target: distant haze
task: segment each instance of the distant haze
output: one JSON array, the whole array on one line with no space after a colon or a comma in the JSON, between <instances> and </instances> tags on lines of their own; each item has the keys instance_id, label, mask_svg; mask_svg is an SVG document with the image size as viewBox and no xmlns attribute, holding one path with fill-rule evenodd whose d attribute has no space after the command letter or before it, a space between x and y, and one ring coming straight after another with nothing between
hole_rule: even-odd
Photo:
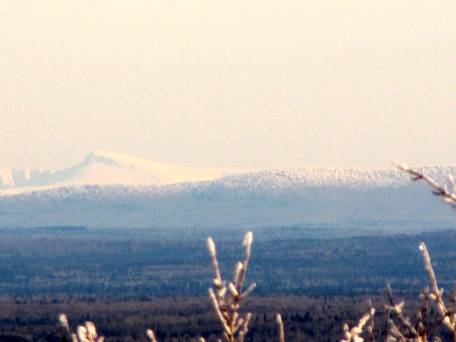
<instances>
[{"instance_id":1,"label":"distant haze","mask_svg":"<svg viewBox=\"0 0 456 342\"><path fill-rule=\"evenodd\" d=\"M456 1L356 1L352 0L282 1L158 1L144 0L56 1L0 1L0 167L28 167L61 168L76 163L91 150L105 148L142 156L153 161L202 167L261 167L306 166L385 167L392 158L412 164L456 164Z\"/></svg>"}]
</instances>

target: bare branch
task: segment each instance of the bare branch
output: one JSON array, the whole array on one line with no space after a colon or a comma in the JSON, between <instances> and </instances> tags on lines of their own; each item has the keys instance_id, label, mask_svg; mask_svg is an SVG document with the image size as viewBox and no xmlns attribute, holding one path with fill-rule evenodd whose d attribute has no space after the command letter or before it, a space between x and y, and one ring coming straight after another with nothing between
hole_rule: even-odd
<instances>
[{"instance_id":1,"label":"bare branch","mask_svg":"<svg viewBox=\"0 0 456 342\"><path fill-rule=\"evenodd\" d=\"M59 314L58 319L59 323L64 330L67 340L74 342L104 342L104 336L98 336L95 325L92 321L86 321L83 325L79 325L77 328L76 333L71 333L69 325L68 320L65 314Z\"/></svg>"},{"instance_id":2,"label":"bare branch","mask_svg":"<svg viewBox=\"0 0 456 342\"><path fill-rule=\"evenodd\" d=\"M276 321L278 326L279 334L279 342L285 342L285 337L284 326L282 318L280 314L277 314L276 317Z\"/></svg>"},{"instance_id":3,"label":"bare branch","mask_svg":"<svg viewBox=\"0 0 456 342\"><path fill-rule=\"evenodd\" d=\"M456 209L456 192L454 180L452 175L448 175L448 180L451 186L451 191L449 191L447 186L440 184L432 178L426 175L425 173L409 167L406 165L393 162L393 165L400 170L410 175L412 181L423 181L429 185L432 189L432 193L440 198L454 209Z\"/></svg>"},{"instance_id":4,"label":"bare branch","mask_svg":"<svg viewBox=\"0 0 456 342\"><path fill-rule=\"evenodd\" d=\"M363 315L359 320L357 325L351 328L349 328L348 324L344 324L344 338L339 342L361 342L365 340L361 337L362 332L366 325L369 321L373 317L375 313L375 309L371 307L368 312Z\"/></svg>"},{"instance_id":5,"label":"bare branch","mask_svg":"<svg viewBox=\"0 0 456 342\"><path fill-rule=\"evenodd\" d=\"M243 240L244 252L244 258L236 264L232 279L226 287L227 282L222 279L221 273L216 253L216 246L212 238L208 238L207 243L208 250L211 258L211 262L214 273L214 288L209 288L209 296L218 319L222 325L223 329L223 337L226 342L242 342L247 334L251 316L250 312L243 315L240 314L241 301L251 293L255 287L255 283L253 283L245 290L243 289L247 270L251 254L251 248L253 237L252 232L247 232Z\"/></svg>"}]
</instances>

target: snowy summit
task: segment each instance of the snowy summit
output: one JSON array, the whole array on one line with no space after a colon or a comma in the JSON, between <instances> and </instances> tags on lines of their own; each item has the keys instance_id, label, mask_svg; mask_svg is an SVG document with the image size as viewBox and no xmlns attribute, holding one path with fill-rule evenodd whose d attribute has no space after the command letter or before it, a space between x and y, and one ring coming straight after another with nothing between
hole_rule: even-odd
<instances>
[{"instance_id":1,"label":"snowy summit","mask_svg":"<svg viewBox=\"0 0 456 342\"><path fill-rule=\"evenodd\" d=\"M15 193L30 190L40 190L44 188L80 185L153 185L158 186L186 182L195 182L216 179L235 172L230 170L211 168L194 168L168 164L156 163L139 157L127 155L105 150L95 150L86 157L80 164L61 170L24 169L18 170L4 168L0 170L0 188L5 193Z\"/></svg>"}]
</instances>

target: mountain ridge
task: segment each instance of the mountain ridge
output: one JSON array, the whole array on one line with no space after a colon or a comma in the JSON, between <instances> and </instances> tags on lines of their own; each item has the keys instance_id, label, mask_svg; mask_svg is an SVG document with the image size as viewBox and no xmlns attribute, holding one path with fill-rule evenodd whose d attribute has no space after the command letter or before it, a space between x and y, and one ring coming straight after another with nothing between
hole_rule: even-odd
<instances>
[{"instance_id":1,"label":"mountain ridge","mask_svg":"<svg viewBox=\"0 0 456 342\"><path fill-rule=\"evenodd\" d=\"M407 175L392 168L371 170L327 168L296 168L255 170L199 169L165 165L134 158L98 152L90 155L81 163L71 168L49 173L54 183L21 187L11 187L0 190L0 227L69 226L105 227L170 228L215 227L251 227L300 225L306 222L344 222L351 221L374 222L383 221L400 222L449 221L454 220L452 211L434 199L425 184L412 184ZM424 167L423 171L440 181L448 173L456 174L456 167Z\"/></svg>"},{"instance_id":2,"label":"mountain ridge","mask_svg":"<svg viewBox=\"0 0 456 342\"><path fill-rule=\"evenodd\" d=\"M223 182L226 186L239 185L261 187L268 187L275 186L279 188L301 186L344 186L367 187L390 186L404 184L407 180L406 176L391 167L382 169L336 168L320 168L316 167L298 168L278 168L249 170L214 168L198 168L153 162L139 157L122 154L105 150L96 150L86 156L82 162L74 166L59 170L25 169L20 170L6 169L0 169L0 196L21 194L28 192L44 191L62 187L72 187L96 185L101 186L115 185L129 187L166 187L192 183ZM456 173L456 167L446 167L437 166L420 168L425 172L435 177L439 177L446 173Z\"/></svg>"}]
</instances>

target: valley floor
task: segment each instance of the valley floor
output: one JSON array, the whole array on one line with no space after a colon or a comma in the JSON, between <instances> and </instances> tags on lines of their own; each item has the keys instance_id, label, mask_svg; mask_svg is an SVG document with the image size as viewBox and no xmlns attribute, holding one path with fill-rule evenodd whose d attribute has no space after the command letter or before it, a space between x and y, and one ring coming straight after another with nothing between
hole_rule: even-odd
<instances>
[{"instance_id":1,"label":"valley floor","mask_svg":"<svg viewBox=\"0 0 456 342\"><path fill-rule=\"evenodd\" d=\"M83 228L50 227L24 230L0 230L0 333L4 336L22 336L35 341L58 341L57 315L64 311L73 325L92 319L109 341L144 340L144 331L148 327L155 329L161 341L194 340L201 335L213 341L220 329L207 299L207 290L211 283L211 269L205 241L208 232L203 230L184 231L104 230L92 230ZM245 303L245 308L254 314L248 341L275 341L276 331L274 316L278 311L283 314L289 341L333 341L341 337L343 322L353 323L368 308L367 299L372 298L379 314L377 326L380 332L385 325L383 311L385 282L389 282L400 297L405 297L411 314L416 309L418 293L428 284L418 246L419 241L425 241L431 253L440 286L450 291L456 281L456 230L450 229L424 233L394 234L379 230L375 233L357 237L357 230L335 230L331 227L316 226L305 229L299 227L273 228L254 231L253 255L247 281L255 281L258 285L252 298ZM242 254L242 231L232 230L211 231L217 243L222 270L227 277L231 276L234 264ZM0 336L0 341L8 341Z\"/></svg>"},{"instance_id":2,"label":"valley floor","mask_svg":"<svg viewBox=\"0 0 456 342\"><path fill-rule=\"evenodd\" d=\"M164 231L118 230L86 230L82 227L68 231L56 227L48 229L6 230L0 231L0 294L14 297L45 296L109 296L115 298L150 296L155 297L178 296L205 296L212 279L210 261L207 253L205 238L209 232L193 230L184 233ZM379 293L389 281L397 291L419 292L426 284L421 256L418 249L419 240L425 241L430 250L441 286L448 288L453 286L456 272L456 229L426 233L365 236L338 237L339 230L308 228L272 228L254 232L253 254L248 279L257 283L256 295L344 295ZM218 255L223 271L230 276L235 263L242 254L241 240L243 231L212 231L219 251Z\"/></svg>"}]
</instances>

